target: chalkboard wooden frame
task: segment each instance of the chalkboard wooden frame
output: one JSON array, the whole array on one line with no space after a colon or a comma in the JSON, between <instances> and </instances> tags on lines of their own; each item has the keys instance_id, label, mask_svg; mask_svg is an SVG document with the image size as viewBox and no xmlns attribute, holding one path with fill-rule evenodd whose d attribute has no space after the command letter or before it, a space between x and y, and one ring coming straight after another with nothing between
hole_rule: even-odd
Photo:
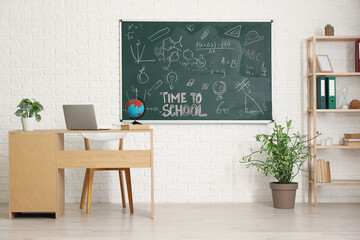
<instances>
[{"instance_id":1,"label":"chalkboard wooden frame","mask_svg":"<svg viewBox=\"0 0 360 240\"><path fill-rule=\"evenodd\" d=\"M207 22L220 23L224 22L239 23L252 23L256 22L263 23L271 23L271 39L270 43L271 55L271 80L270 78L271 86L271 119L267 120L246 120L242 119L236 120L225 120L227 119L219 120L140 120L141 122L149 124L206 124L266 124L274 122L274 118L273 115L274 111L273 107L274 93L273 89L274 71L274 65L272 57L274 53L274 47L273 40L274 42L273 33L273 20L248 20L244 21L224 20L127 20L119 19L119 57L120 63L119 68L120 72L119 81L119 91L120 99L119 97L120 115L119 113L120 122L130 123L134 120L127 119L123 119L123 110L122 108L123 104L122 97L123 99L122 82L123 73L122 70L122 65L123 61L122 56L122 21L133 22L156 22L160 23L165 22L181 22L198 23Z\"/></svg>"}]
</instances>

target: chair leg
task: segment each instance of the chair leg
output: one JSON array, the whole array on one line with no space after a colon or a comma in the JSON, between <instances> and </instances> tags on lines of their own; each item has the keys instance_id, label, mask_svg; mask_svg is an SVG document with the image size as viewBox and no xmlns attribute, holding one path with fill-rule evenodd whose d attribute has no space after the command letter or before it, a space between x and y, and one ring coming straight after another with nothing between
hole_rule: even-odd
<instances>
[{"instance_id":1,"label":"chair leg","mask_svg":"<svg viewBox=\"0 0 360 240\"><path fill-rule=\"evenodd\" d=\"M80 209L83 209L85 202L86 195L88 187L89 179L89 170L87 167L84 179L83 187L82 192L80 205Z\"/></svg>"},{"instance_id":2,"label":"chair leg","mask_svg":"<svg viewBox=\"0 0 360 240\"><path fill-rule=\"evenodd\" d=\"M122 170L119 170L119 177L120 185L121 195L123 208L126 208L126 204L125 195L124 188L123 177Z\"/></svg>"},{"instance_id":3,"label":"chair leg","mask_svg":"<svg viewBox=\"0 0 360 240\"><path fill-rule=\"evenodd\" d=\"M133 213L133 205L132 192L131 181L130 168L128 168L124 170L125 172L127 186L128 196L130 211L130 213Z\"/></svg>"},{"instance_id":4,"label":"chair leg","mask_svg":"<svg viewBox=\"0 0 360 240\"><path fill-rule=\"evenodd\" d=\"M94 174L94 169L89 169L89 178L87 198L87 204L86 213L89 214L90 212L91 200L92 194L92 190Z\"/></svg>"}]
</instances>

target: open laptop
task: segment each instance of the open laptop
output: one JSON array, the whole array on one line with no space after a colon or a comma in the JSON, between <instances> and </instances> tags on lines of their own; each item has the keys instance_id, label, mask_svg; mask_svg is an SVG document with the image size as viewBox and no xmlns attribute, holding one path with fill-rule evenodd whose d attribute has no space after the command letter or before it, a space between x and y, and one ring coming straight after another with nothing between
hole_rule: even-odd
<instances>
[{"instance_id":1,"label":"open laptop","mask_svg":"<svg viewBox=\"0 0 360 240\"><path fill-rule=\"evenodd\" d=\"M97 124L94 107L93 105L63 105L63 108L66 125L66 128L70 130L108 130L106 129L99 129Z\"/></svg>"}]
</instances>

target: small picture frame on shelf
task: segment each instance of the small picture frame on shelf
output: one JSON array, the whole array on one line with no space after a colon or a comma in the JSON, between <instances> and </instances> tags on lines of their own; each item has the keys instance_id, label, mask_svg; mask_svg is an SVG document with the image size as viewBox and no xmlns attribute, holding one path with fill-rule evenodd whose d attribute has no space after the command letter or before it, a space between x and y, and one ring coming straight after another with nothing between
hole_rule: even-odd
<instances>
[{"instance_id":1,"label":"small picture frame on shelf","mask_svg":"<svg viewBox=\"0 0 360 240\"><path fill-rule=\"evenodd\" d=\"M320 72L331 73L333 72L333 69L329 58L328 55L316 55L316 58L317 64L319 68Z\"/></svg>"}]
</instances>

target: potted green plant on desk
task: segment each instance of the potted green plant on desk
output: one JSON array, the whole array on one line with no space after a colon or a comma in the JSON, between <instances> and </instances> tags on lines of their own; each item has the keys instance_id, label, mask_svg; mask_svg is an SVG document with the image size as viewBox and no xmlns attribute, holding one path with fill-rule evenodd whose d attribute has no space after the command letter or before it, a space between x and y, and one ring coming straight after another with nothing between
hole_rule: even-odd
<instances>
[{"instance_id":1,"label":"potted green plant on desk","mask_svg":"<svg viewBox=\"0 0 360 240\"><path fill-rule=\"evenodd\" d=\"M40 123L41 117L39 114L44 109L42 105L37 101L34 99L33 103L30 99L23 99L19 104L17 107L19 108L15 113L16 116L21 117L21 121L23 128L24 131L30 131L34 130L33 124L34 122L34 116L36 120L36 121Z\"/></svg>"},{"instance_id":2,"label":"potted green plant on desk","mask_svg":"<svg viewBox=\"0 0 360 240\"><path fill-rule=\"evenodd\" d=\"M273 203L275 208L281 208L285 209L294 208L296 193L298 186L298 182L292 182L300 171L304 163L309 156L307 150L310 140L308 140L306 135L303 135L298 132L290 134L292 120L286 121L286 128L276 123L271 134L260 134L256 136L256 141L261 143L259 150L250 150L253 152L243 158L243 162L249 167L256 167L258 171L262 171L266 176L271 175L279 182L270 182L270 188L272 189ZM260 156L263 154L267 155L265 160L254 159L254 156Z\"/></svg>"}]
</instances>

